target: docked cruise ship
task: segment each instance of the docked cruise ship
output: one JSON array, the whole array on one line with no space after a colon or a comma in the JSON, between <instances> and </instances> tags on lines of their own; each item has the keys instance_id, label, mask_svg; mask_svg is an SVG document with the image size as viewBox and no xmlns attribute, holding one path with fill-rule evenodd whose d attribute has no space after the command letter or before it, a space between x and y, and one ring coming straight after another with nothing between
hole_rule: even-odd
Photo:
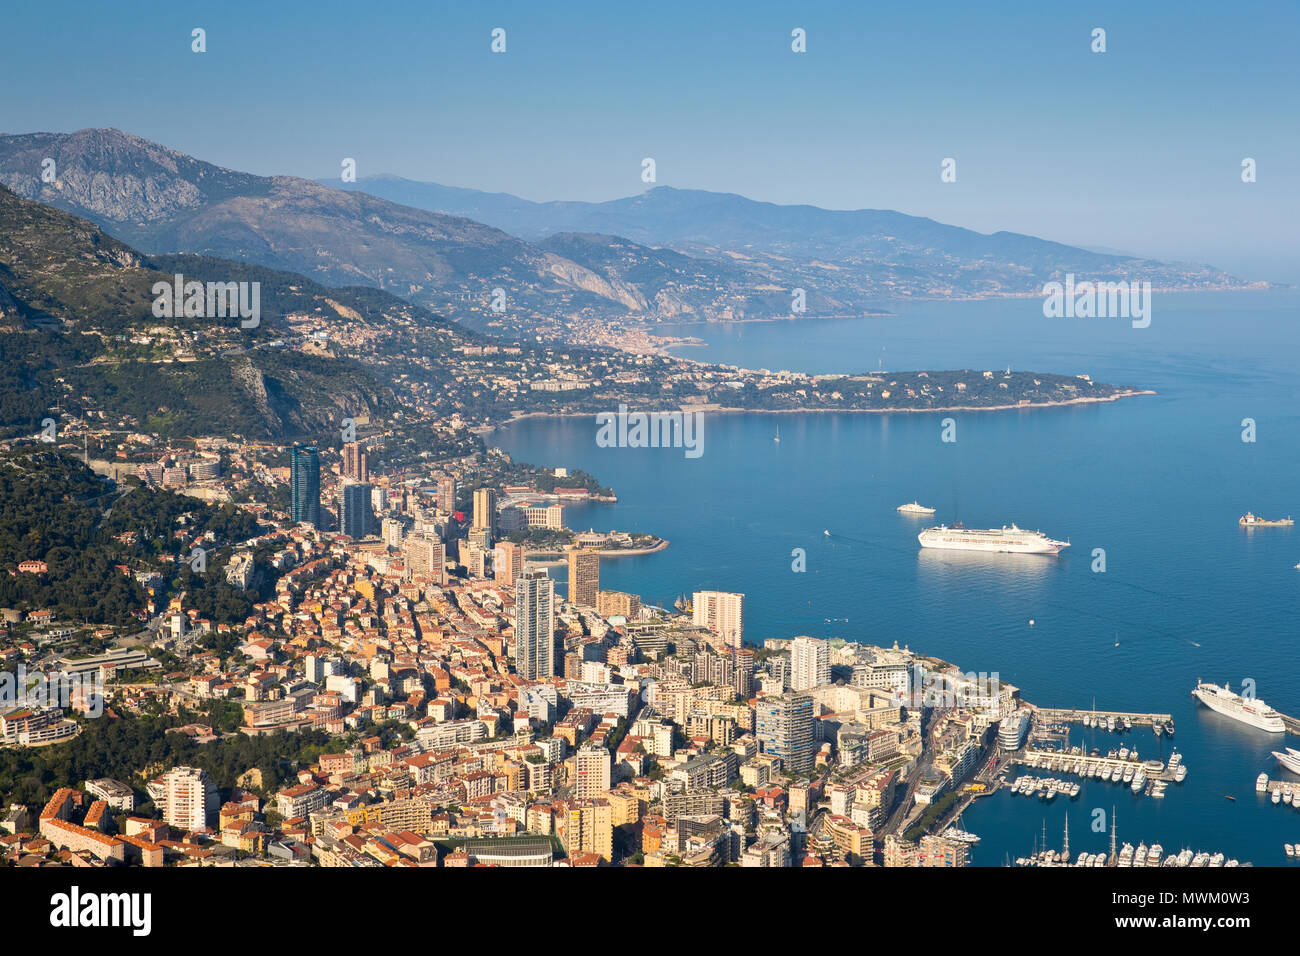
<instances>
[{"instance_id":1,"label":"docked cruise ship","mask_svg":"<svg viewBox=\"0 0 1300 956\"><path fill-rule=\"evenodd\" d=\"M966 529L959 524L951 527L944 525L927 529L917 536L923 548L1015 553L1057 554L1070 544L1051 539L1039 532L1022 530L1015 525L998 529Z\"/></svg>"},{"instance_id":2,"label":"docked cruise ship","mask_svg":"<svg viewBox=\"0 0 1300 956\"><path fill-rule=\"evenodd\" d=\"M1285 732L1285 725L1280 715L1269 707L1261 699L1245 699L1230 691L1227 685L1221 687L1212 683L1203 683L1198 679L1197 687L1192 691L1192 695L1212 710L1262 730L1277 733Z\"/></svg>"}]
</instances>

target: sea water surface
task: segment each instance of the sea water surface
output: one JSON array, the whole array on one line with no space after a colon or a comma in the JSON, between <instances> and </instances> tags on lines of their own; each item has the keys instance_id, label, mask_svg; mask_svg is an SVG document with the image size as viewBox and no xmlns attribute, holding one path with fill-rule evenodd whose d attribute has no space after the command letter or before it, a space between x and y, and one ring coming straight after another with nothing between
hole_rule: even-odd
<instances>
[{"instance_id":1,"label":"sea water surface","mask_svg":"<svg viewBox=\"0 0 1300 956\"><path fill-rule=\"evenodd\" d=\"M526 420L496 431L490 440L523 461L586 469L618 492L619 502L569 509L570 527L652 532L672 541L660 554L602 561L602 587L635 592L666 606L681 592L716 588L746 593L746 641L803 634L909 647L974 671L995 672L1034 704L1173 714L1178 730L1172 741L1142 729L1120 736L1073 728L1070 741L1107 750L1123 743L1148 758L1181 751L1191 773L1161 801L1132 795L1125 785L1087 782L1075 802L997 795L976 801L962 823L982 836L972 860L988 866L1028 853L1045 825L1050 846L1058 847L1068 812L1072 852L1106 850L1113 808L1120 841L1216 851L1259 865L1285 865L1282 843L1300 841L1300 809L1268 803L1253 790L1258 772L1292 779L1269 755L1285 741L1208 712L1189 696L1198 679L1255 683L1258 695L1284 713L1300 716L1300 527L1242 530L1236 519L1249 509L1268 517L1300 513L1300 292L1154 294L1151 327L1135 330L1126 319L1046 319L1039 299L895 305L893 317L664 328L707 341L678 353L699 360L815 373L958 368L1088 374L1098 381L1152 389L1158 393L1102 404L1014 411L901 414L714 414L704 421L704 455L690 460L678 449L599 449L594 419ZM934 520L985 528L1013 522L1071 543L1060 557L985 556L920 549L915 535L932 521L899 515L894 508L915 498L939 510ZM944 417L956 419L956 442L940 441ZM792 571L794 548L806 551L806 572ZM1254 420L1255 442L1243 442L1244 419ZM1104 550L1105 572L1095 572L1097 548Z\"/></svg>"}]
</instances>

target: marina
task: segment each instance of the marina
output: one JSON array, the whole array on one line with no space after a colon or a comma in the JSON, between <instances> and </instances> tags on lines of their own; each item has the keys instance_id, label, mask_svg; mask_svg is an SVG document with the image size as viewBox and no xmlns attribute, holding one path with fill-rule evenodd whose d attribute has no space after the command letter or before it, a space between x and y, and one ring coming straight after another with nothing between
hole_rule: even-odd
<instances>
[{"instance_id":1,"label":"marina","mask_svg":"<svg viewBox=\"0 0 1300 956\"><path fill-rule=\"evenodd\" d=\"M1031 769L1064 774L1086 780L1117 783L1127 786L1136 794L1162 798L1170 783L1182 783L1189 775L1180 753L1175 750L1167 763L1157 759L1143 761L1137 751L1125 748L1105 754L1084 752L1077 746L1068 751L1027 748L1024 752L1006 757L1006 763ZM1008 785L1012 794L1039 795L1049 800L1062 793L1074 797L1078 795L1079 785L1066 781L1025 775Z\"/></svg>"},{"instance_id":2,"label":"marina","mask_svg":"<svg viewBox=\"0 0 1300 956\"><path fill-rule=\"evenodd\" d=\"M1173 734L1173 716L1166 713L1144 713L1109 711L1104 710L1034 707L1035 719L1048 724L1078 724L1086 727L1119 732L1139 727L1148 727L1158 734Z\"/></svg>"}]
</instances>

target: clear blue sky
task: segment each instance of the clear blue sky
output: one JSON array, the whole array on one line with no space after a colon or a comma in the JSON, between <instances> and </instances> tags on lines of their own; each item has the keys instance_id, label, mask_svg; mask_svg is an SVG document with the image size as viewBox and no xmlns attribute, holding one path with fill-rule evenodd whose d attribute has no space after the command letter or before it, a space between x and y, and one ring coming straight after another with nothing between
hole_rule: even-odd
<instances>
[{"instance_id":1,"label":"clear blue sky","mask_svg":"<svg viewBox=\"0 0 1300 956\"><path fill-rule=\"evenodd\" d=\"M264 174L337 175L341 158L356 157L361 176L380 172L543 199L607 199L639 192L641 157L656 158L659 184L730 191L773 202L896 209L986 231L1013 230L1077 244L1214 263L1247 276L1300 282L1300 5L1293 0L1222 2L793 3L737 2L570 3L320 2L47 2L7 5L0 42L0 130L12 132L115 126L225 166ZM1246 155L1258 160L1258 183L1242 184L1239 163ZM207 29L208 53L190 53L191 28ZM940 183L939 162L955 156L959 181ZM507 53L490 53L490 30L507 30ZM791 53L790 30L806 29L808 53ZM1092 28L1107 29L1107 53L1090 52Z\"/></svg>"}]
</instances>

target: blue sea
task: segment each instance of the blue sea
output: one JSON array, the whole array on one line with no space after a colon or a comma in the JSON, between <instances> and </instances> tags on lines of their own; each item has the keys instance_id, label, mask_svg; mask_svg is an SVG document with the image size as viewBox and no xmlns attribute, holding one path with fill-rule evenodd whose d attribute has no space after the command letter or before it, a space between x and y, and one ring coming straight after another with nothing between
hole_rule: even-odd
<instances>
[{"instance_id":1,"label":"blue sea","mask_svg":"<svg viewBox=\"0 0 1300 956\"><path fill-rule=\"evenodd\" d=\"M1300 291L1154 295L1151 326L1136 330L1124 319L1045 319L1040 299L894 305L892 317L664 328L665 333L702 338L707 344L678 350L683 357L745 366L819 373L925 369L1028 370L1078 375L1157 392L1106 404L1015 411L906 414L715 414L705 420L703 456L688 460L680 449L599 449L592 419L525 420L497 431L490 440L523 461L588 470L617 491L619 502L571 509L571 527L652 532L672 541L663 553L602 561L602 587L638 592L649 602L669 605L679 592L716 588L746 593L746 641L804 634L910 647L974 671L995 672L1037 705L1172 713L1178 729L1172 741L1142 729L1122 736L1073 729L1072 742L1108 749L1124 743L1149 758L1180 750L1191 773L1161 801L1134 796L1121 784L1086 783L1078 800L1048 803L1002 793L976 802L962 822L983 837L973 862L991 866L1028 853L1045 824L1050 845L1058 846L1068 812L1073 852L1105 850L1109 836L1091 828L1114 812L1120 841L1219 851L1257 865L1287 865L1282 843L1300 841L1300 810L1265 802L1254 790L1257 773L1288 777L1269 755L1283 740L1207 712L1189 696L1198 678L1239 685L1253 679L1257 694L1281 712L1299 716L1300 527L1241 530L1236 519L1248 509L1271 518L1300 512ZM896 506L917 499L938 509L935 520L985 527L1013 523L1071 542L1060 557L976 556L919 549L915 534L929 522L896 514ZM955 418L956 442L941 442L941 418ZM806 572L792 571L794 549L806 552ZM1254 442L1242 441L1246 418L1254 421ZM1096 549L1104 550L1105 572L1094 571Z\"/></svg>"}]
</instances>

